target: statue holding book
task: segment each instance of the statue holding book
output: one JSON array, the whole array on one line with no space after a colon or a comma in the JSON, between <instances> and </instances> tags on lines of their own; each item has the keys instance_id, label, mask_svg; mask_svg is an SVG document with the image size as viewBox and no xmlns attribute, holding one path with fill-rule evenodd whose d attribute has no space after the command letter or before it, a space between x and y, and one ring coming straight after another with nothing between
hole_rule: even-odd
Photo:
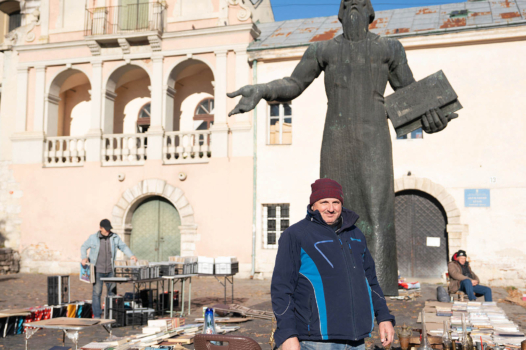
<instances>
[{"instance_id":1,"label":"statue holding book","mask_svg":"<svg viewBox=\"0 0 526 350\"><path fill-rule=\"evenodd\" d=\"M376 262L378 278L385 294L397 295L397 264L396 235L394 225L394 183L391 139L387 120L384 94L388 80L394 90L406 90L407 98L394 99L391 110L396 111L389 117L405 131L422 127L426 133L441 132L456 115L454 111L461 108L452 89L451 98L445 100L440 96L424 96L424 101L411 99L411 86L417 84L408 65L404 48L398 40L379 36L367 30L375 15L370 0L342 0L338 17L343 27L343 34L331 40L313 43L307 50L291 76L265 84L249 85L227 95L231 97L242 96L241 100L229 115L248 112L256 107L260 100L287 102L297 98L323 71L325 75L325 86L328 99L328 106L321 150L321 177L328 177L340 183L344 189L345 206L361 215L357 225L367 237L369 248ZM445 77L428 80L428 86L434 87L436 82L443 83L442 88L450 88ZM446 104L450 109L443 109ZM415 100L418 106L412 105Z\"/></svg>"}]
</instances>

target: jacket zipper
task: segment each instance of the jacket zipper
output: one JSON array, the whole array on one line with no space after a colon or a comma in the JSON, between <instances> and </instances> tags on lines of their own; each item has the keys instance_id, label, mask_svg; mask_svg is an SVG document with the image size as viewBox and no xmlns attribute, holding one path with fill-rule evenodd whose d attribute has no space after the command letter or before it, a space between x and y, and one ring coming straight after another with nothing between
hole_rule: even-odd
<instances>
[{"instance_id":1,"label":"jacket zipper","mask_svg":"<svg viewBox=\"0 0 526 350\"><path fill-rule=\"evenodd\" d=\"M356 266L353 255L352 249L350 244L351 243L347 241L349 248L351 256L351 260L353 265L353 268L356 268Z\"/></svg>"},{"instance_id":2,"label":"jacket zipper","mask_svg":"<svg viewBox=\"0 0 526 350\"><path fill-rule=\"evenodd\" d=\"M344 258L345 263L348 274L348 277L351 294L350 296L351 302L352 313L353 327L354 339L351 340L358 340L356 337L356 324L354 312L354 307L353 290L351 280L351 272L349 268L348 258L346 256L344 251L343 244L337 233L340 229L339 228L336 232L331 229L328 227L326 227L319 223L316 223L319 225L323 227L328 229L332 234L334 234L340 243L341 251Z\"/></svg>"},{"instance_id":3,"label":"jacket zipper","mask_svg":"<svg viewBox=\"0 0 526 350\"><path fill-rule=\"evenodd\" d=\"M344 251L343 244L340 238L338 237L337 237L340 243L341 251L343 255L345 262L346 267L348 274L349 283L351 292L351 297L350 295L352 312L353 328L354 336L356 337L356 329L355 326L356 324L354 312L354 305L353 290L351 280L351 272L349 269L348 259L347 258ZM357 340L355 337L354 341L355 340Z\"/></svg>"}]
</instances>

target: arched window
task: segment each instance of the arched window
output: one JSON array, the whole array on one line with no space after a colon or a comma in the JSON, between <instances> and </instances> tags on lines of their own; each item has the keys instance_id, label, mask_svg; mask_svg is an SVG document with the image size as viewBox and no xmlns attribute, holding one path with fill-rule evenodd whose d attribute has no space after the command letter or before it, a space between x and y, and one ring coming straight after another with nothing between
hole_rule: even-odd
<instances>
[{"instance_id":1,"label":"arched window","mask_svg":"<svg viewBox=\"0 0 526 350\"><path fill-rule=\"evenodd\" d=\"M194 114L194 130L209 130L211 126L214 122L214 98L206 98L199 103Z\"/></svg>"},{"instance_id":2,"label":"arched window","mask_svg":"<svg viewBox=\"0 0 526 350\"><path fill-rule=\"evenodd\" d=\"M137 133L146 133L150 125L151 121L151 103L149 102L146 104L140 109L137 122Z\"/></svg>"}]
</instances>

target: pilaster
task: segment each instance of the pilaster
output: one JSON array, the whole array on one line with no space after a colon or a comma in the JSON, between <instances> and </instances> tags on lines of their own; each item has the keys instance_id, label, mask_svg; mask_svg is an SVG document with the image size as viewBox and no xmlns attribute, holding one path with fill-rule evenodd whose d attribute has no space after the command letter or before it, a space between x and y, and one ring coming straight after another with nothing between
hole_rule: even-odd
<instances>
[{"instance_id":1,"label":"pilaster","mask_svg":"<svg viewBox=\"0 0 526 350\"><path fill-rule=\"evenodd\" d=\"M28 73L28 67L22 67L17 69L17 105L16 120L15 129L17 133L22 133L26 131L27 121L27 107Z\"/></svg>"},{"instance_id":2,"label":"pilaster","mask_svg":"<svg viewBox=\"0 0 526 350\"><path fill-rule=\"evenodd\" d=\"M164 131L162 118L163 114L163 82L162 84L163 76L163 56L153 56L153 69L151 91L151 120L150 127L148 130L148 145L147 154L148 160L158 160L162 159L162 154Z\"/></svg>"},{"instance_id":3,"label":"pilaster","mask_svg":"<svg viewBox=\"0 0 526 350\"><path fill-rule=\"evenodd\" d=\"M33 126L34 131L44 131L45 97L46 68L46 66L40 66L36 68L35 93L34 123Z\"/></svg>"},{"instance_id":4,"label":"pilaster","mask_svg":"<svg viewBox=\"0 0 526 350\"><path fill-rule=\"evenodd\" d=\"M232 157L251 157L253 154L253 139L252 126L249 118L250 118L252 112L240 114L235 115L235 123L230 127L232 134ZM248 61L248 55L246 50L236 50L236 81L235 90L239 89L249 84L250 71ZM236 97L235 103L239 102L240 97Z\"/></svg>"},{"instance_id":5,"label":"pilaster","mask_svg":"<svg viewBox=\"0 0 526 350\"><path fill-rule=\"evenodd\" d=\"M227 95L227 51L225 50L215 52L216 56L216 66L215 89L215 107L214 124L211 128L212 136L212 141L211 146L213 159L214 158L228 157L228 131L229 129L227 123Z\"/></svg>"}]
</instances>

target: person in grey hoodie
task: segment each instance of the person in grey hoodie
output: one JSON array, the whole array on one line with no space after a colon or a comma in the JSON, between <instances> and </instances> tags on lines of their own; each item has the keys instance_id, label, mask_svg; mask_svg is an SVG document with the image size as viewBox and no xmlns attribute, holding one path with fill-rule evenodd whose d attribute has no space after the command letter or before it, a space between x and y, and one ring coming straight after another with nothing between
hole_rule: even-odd
<instances>
[{"instance_id":1,"label":"person in grey hoodie","mask_svg":"<svg viewBox=\"0 0 526 350\"><path fill-rule=\"evenodd\" d=\"M100 222L100 231L90 236L81 247L81 262L83 266L91 262L95 267L95 282L93 286L92 303L93 312L95 318L101 318L101 298L103 286L101 278L108 277L114 277L114 263L116 256L116 249L120 250L132 260L136 262L137 260L130 249L122 240L118 235L111 232L112 227L109 220L105 219ZM114 283L106 283L108 296L113 296L116 292L116 287ZM89 248L89 259L87 252Z\"/></svg>"}]
</instances>

